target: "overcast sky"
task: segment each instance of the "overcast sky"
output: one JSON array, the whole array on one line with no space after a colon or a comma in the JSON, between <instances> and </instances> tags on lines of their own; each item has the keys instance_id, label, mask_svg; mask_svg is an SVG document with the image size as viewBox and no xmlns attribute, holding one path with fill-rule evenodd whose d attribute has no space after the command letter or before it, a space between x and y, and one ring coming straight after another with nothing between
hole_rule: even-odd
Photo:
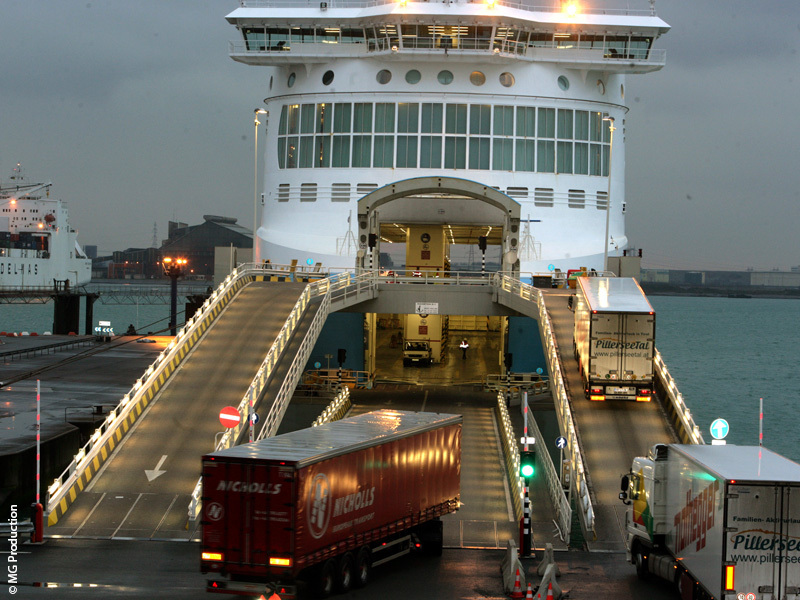
<instances>
[{"instance_id":1,"label":"overcast sky","mask_svg":"<svg viewBox=\"0 0 800 600\"><path fill-rule=\"evenodd\" d=\"M252 227L253 177L253 111L266 95L267 69L244 66L228 58L228 43L238 33L223 18L239 5L235 0L195 0L78 2L71 0L3 0L0 23L0 174L5 179L18 160L29 174L54 181L54 195L68 201L72 225L79 230L79 243L97 245L102 253L129 247L150 247L156 223L159 244L172 218L196 225L205 213L233 216L245 227ZM674 28L655 44L667 50L667 66L659 72L627 78L626 97L631 109L626 118L628 233L632 245L644 248L645 266L720 269L773 269L800 265L800 6L788 0L656 1L656 12ZM648 7L643 0L619 0L616 6Z\"/></svg>"}]
</instances>

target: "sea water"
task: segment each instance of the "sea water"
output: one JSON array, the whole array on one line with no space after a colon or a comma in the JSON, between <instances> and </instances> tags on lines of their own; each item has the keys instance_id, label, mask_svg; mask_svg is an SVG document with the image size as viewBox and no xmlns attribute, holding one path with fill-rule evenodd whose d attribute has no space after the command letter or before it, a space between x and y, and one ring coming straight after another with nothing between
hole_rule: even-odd
<instances>
[{"instance_id":1,"label":"sea water","mask_svg":"<svg viewBox=\"0 0 800 600\"><path fill-rule=\"evenodd\" d=\"M728 298L649 296L656 311L656 344L707 442L711 440L710 423L717 418L724 418L731 424L727 442L737 444L758 444L759 428L759 399L763 397L764 415L763 424L764 446L800 462L800 383L793 378L800 370L800 344L798 338L800 319L800 299ZM163 331L168 325L169 305L105 305L98 301L94 306L94 319L111 321L116 333L122 334L131 323L141 333ZM53 304L41 305L0 305L0 331L25 331L41 333L52 328ZM79 333L85 332L82 322Z\"/></svg>"},{"instance_id":2,"label":"sea water","mask_svg":"<svg viewBox=\"0 0 800 600\"><path fill-rule=\"evenodd\" d=\"M800 369L800 345L797 340L800 329L800 299L730 298L649 296L656 313L656 345L707 442L712 439L709 429L711 422L722 417L731 425L727 441L734 444L758 445L759 440L759 399L763 398L763 445L795 461L800 461L800 384L794 379Z\"/></svg>"}]
</instances>

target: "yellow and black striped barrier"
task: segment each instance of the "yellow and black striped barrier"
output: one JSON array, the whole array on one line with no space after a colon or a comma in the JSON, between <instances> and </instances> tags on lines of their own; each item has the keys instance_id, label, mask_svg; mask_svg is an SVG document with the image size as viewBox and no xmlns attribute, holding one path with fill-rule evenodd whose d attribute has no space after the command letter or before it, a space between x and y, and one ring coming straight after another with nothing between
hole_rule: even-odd
<instances>
[{"instance_id":1,"label":"yellow and black striped barrier","mask_svg":"<svg viewBox=\"0 0 800 600\"><path fill-rule=\"evenodd\" d=\"M48 526L54 526L102 467L114 450L191 350L239 290L254 279L252 275L245 275L234 280L215 302L207 308L205 315L200 315L200 324L191 323L190 331L175 348L167 348L162 356L168 356L168 361L164 366L154 370L152 365L129 394L125 396L112 414L121 413L119 417L105 423L95 431L87 446L81 449L67 470L50 490L48 506ZM72 472L63 483L64 474Z\"/></svg>"}]
</instances>

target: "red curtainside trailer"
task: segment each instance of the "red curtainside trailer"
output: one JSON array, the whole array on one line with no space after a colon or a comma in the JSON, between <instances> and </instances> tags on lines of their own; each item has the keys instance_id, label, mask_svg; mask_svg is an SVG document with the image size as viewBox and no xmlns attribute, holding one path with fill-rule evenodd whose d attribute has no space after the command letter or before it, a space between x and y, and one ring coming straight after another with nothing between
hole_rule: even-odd
<instances>
[{"instance_id":1,"label":"red curtainside trailer","mask_svg":"<svg viewBox=\"0 0 800 600\"><path fill-rule=\"evenodd\" d=\"M442 550L442 524L438 517L458 509L460 492L461 415L381 410L213 453L203 457L203 491L201 572L212 574L207 591L248 595L278 593L283 599L296 597L298 580L307 583L319 597L367 584L372 567L415 549L438 556Z\"/></svg>"}]
</instances>

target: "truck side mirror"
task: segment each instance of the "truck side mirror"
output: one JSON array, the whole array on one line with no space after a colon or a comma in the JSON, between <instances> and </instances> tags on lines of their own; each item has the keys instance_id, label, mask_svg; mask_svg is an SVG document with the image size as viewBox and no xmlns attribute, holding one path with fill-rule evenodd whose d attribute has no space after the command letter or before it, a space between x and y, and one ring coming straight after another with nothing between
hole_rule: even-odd
<instances>
[{"instance_id":1,"label":"truck side mirror","mask_svg":"<svg viewBox=\"0 0 800 600\"><path fill-rule=\"evenodd\" d=\"M628 475L624 475L621 480L621 491L623 491L624 492L628 490L629 486L629 479Z\"/></svg>"}]
</instances>

